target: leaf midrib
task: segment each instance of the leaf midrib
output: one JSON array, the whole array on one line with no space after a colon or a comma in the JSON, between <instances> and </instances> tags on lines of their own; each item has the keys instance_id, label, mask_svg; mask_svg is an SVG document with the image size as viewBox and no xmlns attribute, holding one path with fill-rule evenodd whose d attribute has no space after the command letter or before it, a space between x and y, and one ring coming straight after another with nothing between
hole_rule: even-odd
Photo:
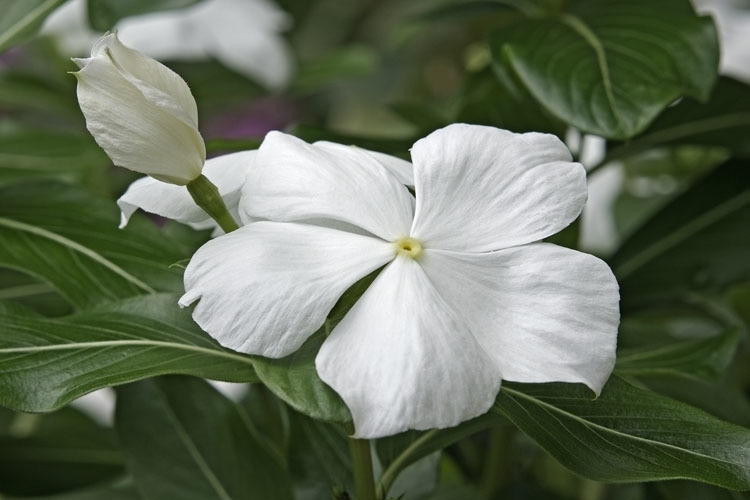
<instances>
[{"instance_id":1,"label":"leaf midrib","mask_svg":"<svg viewBox=\"0 0 750 500\"><path fill-rule=\"evenodd\" d=\"M113 340L109 341L75 342L60 344L53 344L42 346L30 346L22 347L0 348L0 355L5 354L30 353L28 354L42 353L52 351L101 348L110 347L126 347L137 346L162 347L193 352L221 357L254 366L253 360L240 355L193 345L174 343L161 341L141 340Z\"/></svg>"},{"instance_id":2,"label":"leaf midrib","mask_svg":"<svg viewBox=\"0 0 750 500\"><path fill-rule=\"evenodd\" d=\"M708 460L723 463L733 467L742 467L742 464L698 452L667 443L629 434L607 427L601 425L568 412L534 397L515 390L504 387L501 390L530 401L574 420L578 421L587 427L593 427L603 432L616 435L625 438L643 442L658 447L664 447L675 450Z\"/></svg>"},{"instance_id":3,"label":"leaf midrib","mask_svg":"<svg viewBox=\"0 0 750 500\"><path fill-rule=\"evenodd\" d=\"M143 291L150 294L157 293L154 289L116 264L106 258L97 252L76 242L65 237L40 227L28 224L14 220L0 217L0 226L4 226L8 228L32 234L47 239L85 256L101 265L137 287Z\"/></svg>"},{"instance_id":4,"label":"leaf midrib","mask_svg":"<svg viewBox=\"0 0 750 500\"><path fill-rule=\"evenodd\" d=\"M207 462L173 410L168 399L161 389L159 388L164 406L166 415L172 423L178 437L183 444L203 475L221 500L232 500L232 498L223 486Z\"/></svg>"},{"instance_id":5,"label":"leaf midrib","mask_svg":"<svg viewBox=\"0 0 750 500\"><path fill-rule=\"evenodd\" d=\"M623 129L621 120L618 112L613 90L611 77L606 52L602 43L594 32L579 18L570 14L564 14L559 17L560 21L578 34L592 49L596 56L597 62L602 78L602 82L610 109L611 113L617 124L618 128Z\"/></svg>"}]
</instances>

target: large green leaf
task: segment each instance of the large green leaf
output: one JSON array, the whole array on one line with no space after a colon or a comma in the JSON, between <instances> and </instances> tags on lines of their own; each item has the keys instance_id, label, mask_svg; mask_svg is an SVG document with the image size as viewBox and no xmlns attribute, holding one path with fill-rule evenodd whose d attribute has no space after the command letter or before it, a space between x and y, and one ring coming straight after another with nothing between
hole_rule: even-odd
<instances>
[{"instance_id":1,"label":"large green leaf","mask_svg":"<svg viewBox=\"0 0 750 500\"><path fill-rule=\"evenodd\" d=\"M750 144L747 139L750 135L750 85L725 77L721 77L714 88L710 99L705 104L692 99L686 99L664 111L643 134L623 145L613 148L607 155L608 159L624 158L651 148L676 144L682 144L725 147L735 155L750 156Z\"/></svg>"},{"instance_id":2,"label":"large green leaf","mask_svg":"<svg viewBox=\"0 0 750 500\"><path fill-rule=\"evenodd\" d=\"M505 27L492 34L492 49L497 63L509 65L536 99L552 113L581 130L611 138L628 138L643 130L664 108L680 96L687 95L706 100L716 78L719 54L715 27L709 17L697 17L688 0L607 0L584 0L572 3L570 11L554 16L534 18Z\"/></svg>"},{"instance_id":3,"label":"large green leaf","mask_svg":"<svg viewBox=\"0 0 750 500\"><path fill-rule=\"evenodd\" d=\"M683 374L688 376L714 380L718 378L730 364L735 354L740 337L740 331L736 328L731 328L721 334L705 339L693 339L677 341L661 346L652 346L618 351L616 370L619 374L628 376Z\"/></svg>"},{"instance_id":4,"label":"large green leaf","mask_svg":"<svg viewBox=\"0 0 750 500\"><path fill-rule=\"evenodd\" d=\"M598 399L591 399L591 392L583 386L567 384L505 384L492 410L504 415L564 465L575 472L593 480L612 482L670 479L691 479L737 490L750 489L750 430L719 420L700 410L634 386L613 375Z\"/></svg>"},{"instance_id":5,"label":"large green leaf","mask_svg":"<svg viewBox=\"0 0 750 500\"><path fill-rule=\"evenodd\" d=\"M266 447L256 434L251 421L240 405L232 403L200 379L185 377L162 377L119 387L116 411L116 427L124 453L138 489L146 499L197 499L244 500L291 499L290 481L281 458Z\"/></svg>"},{"instance_id":6,"label":"large green leaf","mask_svg":"<svg viewBox=\"0 0 750 500\"><path fill-rule=\"evenodd\" d=\"M89 418L72 408L65 408L50 415L20 415L29 420L26 431L0 438L0 493L15 495L44 495L79 488L112 479L124 472L124 462L115 442L115 437L111 430L100 427Z\"/></svg>"},{"instance_id":7,"label":"large green leaf","mask_svg":"<svg viewBox=\"0 0 750 500\"><path fill-rule=\"evenodd\" d=\"M144 14L163 10L183 8L194 4L201 0L130 0L126 1L116 0L87 0L89 22L93 28L100 31L106 31L111 30L118 21L125 17Z\"/></svg>"},{"instance_id":8,"label":"large green leaf","mask_svg":"<svg viewBox=\"0 0 750 500\"><path fill-rule=\"evenodd\" d=\"M2 6L2 17L0 17L0 53L11 46L27 37L31 36L38 30L42 23L49 13L64 2L64 0L4 0Z\"/></svg>"},{"instance_id":9,"label":"large green leaf","mask_svg":"<svg viewBox=\"0 0 750 500\"><path fill-rule=\"evenodd\" d=\"M11 185L0 190L0 239L4 242L0 247L0 267L9 267L37 277L51 284L76 308L85 308L99 303L156 291L182 291L181 271L170 268L170 264L185 258L187 254L180 245L167 239L154 225L141 218L134 220L126 229L118 230L118 211L114 203L93 198L79 188L51 183Z\"/></svg>"},{"instance_id":10,"label":"large green leaf","mask_svg":"<svg viewBox=\"0 0 750 500\"><path fill-rule=\"evenodd\" d=\"M750 242L750 179L747 161L733 160L720 166L662 209L629 238L610 261L621 287L622 303L624 309L659 300L674 300L704 289L714 290L750 278L750 260L747 255Z\"/></svg>"},{"instance_id":11,"label":"large green leaf","mask_svg":"<svg viewBox=\"0 0 750 500\"><path fill-rule=\"evenodd\" d=\"M54 410L80 396L97 389L163 374L186 374L219 380L238 382L256 382L252 358L224 349L192 323L188 311L180 311L176 304L177 297L173 295L149 295L135 298L61 319L50 319L0 310L0 405L16 410L37 412Z\"/></svg>"}]
</instances>

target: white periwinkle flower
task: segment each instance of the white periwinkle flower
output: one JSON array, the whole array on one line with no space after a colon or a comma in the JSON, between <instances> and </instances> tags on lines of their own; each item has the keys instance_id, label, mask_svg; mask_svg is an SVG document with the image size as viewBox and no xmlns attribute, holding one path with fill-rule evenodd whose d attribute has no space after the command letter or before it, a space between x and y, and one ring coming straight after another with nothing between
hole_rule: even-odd
<instances>
[{"instance_id":1,"label":"white periwinkle flower","mask_svg":"<svg viewBox=\"0 0 750 500\"><path fill-rule=\"evenodd\" d=\"M364 151L328 144L309 145L293 137L272 131L266 138L247 177L239 211L268 221L256 222L208 242L194 256L186 270L183 306L197 302L192 317L223 345L244 352L279 358L293 352L321 325L341 294L360 278L384 266L379 275L324 342L315 362L319 374L343 399L351 410L358 438L376 438L405 430L449 427L486 412L494 401L502 380L529 382L563 381L584 383L598 393L613 369L619 315L617 282L607 265L596 257L538 241L563 229L578 216L586 200L586 173L556 136L535 133L519 134L487 127L458 124L443 128L418 141L411 149L416 200L399 181ZM309 221L334 220L328 228Z\"/></svg>"},{"instance_id":2,"label":"white periwinkle flower","mask_svg":"<svg viewBox=\"0 0 750 500\"><path fill-rule=\"evenodd\" d=\"M81 69L75 73L78 80L77 94L80 106L86 119L87 128L116 165L149 175L162 181L183 186L200 176L206 155L204 143L198 129L198 119L196 103L185 81L168 68L157 61L123 45L114 34L107 34L94 45L90 58L74 60Z\"/></svg>"}]
</instances>

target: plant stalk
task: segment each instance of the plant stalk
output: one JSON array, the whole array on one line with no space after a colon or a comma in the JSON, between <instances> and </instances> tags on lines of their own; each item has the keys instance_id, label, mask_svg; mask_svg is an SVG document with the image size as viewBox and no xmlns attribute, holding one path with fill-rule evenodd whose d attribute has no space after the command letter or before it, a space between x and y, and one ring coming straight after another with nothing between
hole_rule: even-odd
<instances>
[{"instance_id":1,"label":"plant stalk","mask_svg":"<svg viewBox=\"0 0 750 500\"><path fill-rule=\"evenodd\" d=\"M224 232L228 233L239 228L239 226L229 212L216 186L207 178L203 175L201 175L186 185L189 192L196 204L218 223Z\"/></svg>"},{"instance_id":2,"label":"plant stalk","mask_svg":"<svg viewBox=\"0 0 750 500\"><path fill-rule=\"evenodd\" d=\"M376 500L375 485L370 444L369 440L354 439L356 438L348 438L353 467L355 488L355 496L356 500Z\"/></svg>"}]
</instances>

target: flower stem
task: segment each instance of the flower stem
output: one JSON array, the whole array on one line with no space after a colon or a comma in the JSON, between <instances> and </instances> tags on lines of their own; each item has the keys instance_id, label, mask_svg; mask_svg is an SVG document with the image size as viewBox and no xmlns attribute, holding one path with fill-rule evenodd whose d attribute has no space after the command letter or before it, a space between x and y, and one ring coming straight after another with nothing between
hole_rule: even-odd
<instances>
[{"instance_id":1,"label":"flower stem","mask_svg":"<svg viewBox=\"0 0 750 500\"><path fill-rule=\"evenodd\" d=\"M488 445L480 489L481 494L481 498L488 499L495 498L500 489L508 479L508 461L511 451L512 441L515 429L511 425L501 424L492 428L489 433L489 440Z\"/></svg>"},{"instance_id":2,"label":"flower stem","mask_svg":"<svg viewBox=\"0 0 750 500\"><path fill-rule=\"evenodd\" d=\"M356 500L376 500L370 444L368 440L355 439L350 437L348 440L352 460L354 476L355 490L355 496Z\"/></svg>"},{"instance_id":3,"label":"flower stem","mask_svg":"<svg viewBox=\"0 0 750 500\"><path fill-rule=\"evenodd\" d=\"M203 175L201 175L186 185L190 194L197 205L216 221L225 233L228 233L239 228L237 223L229 212L216 186L208 179Z\"/></svg>"}]
</instances>

